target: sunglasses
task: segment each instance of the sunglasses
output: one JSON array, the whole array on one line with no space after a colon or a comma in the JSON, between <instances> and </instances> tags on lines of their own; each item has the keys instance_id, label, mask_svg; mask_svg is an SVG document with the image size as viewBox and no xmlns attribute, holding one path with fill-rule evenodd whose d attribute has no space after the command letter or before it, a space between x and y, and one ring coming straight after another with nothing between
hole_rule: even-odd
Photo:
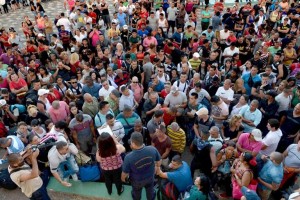
<instances>
[{"instance_id":1,"label":"sunglasses","mask_svg":"<svg viewBox=\"0 0 300 200\"><path fill-rule=\"evenodd\" d=\"M131 82L134 83L139 83L137 82Z\"/></svg>"},{"instance_id":2,"label":"sunglasses","mask_svg":"<svg viewBox=\"0 0 300 200\"><path fill-rule=\"evenodd\" d=\"M74 84L78 82L76 82L71 82L71 84Z\"/></svg>"}]
</instances>

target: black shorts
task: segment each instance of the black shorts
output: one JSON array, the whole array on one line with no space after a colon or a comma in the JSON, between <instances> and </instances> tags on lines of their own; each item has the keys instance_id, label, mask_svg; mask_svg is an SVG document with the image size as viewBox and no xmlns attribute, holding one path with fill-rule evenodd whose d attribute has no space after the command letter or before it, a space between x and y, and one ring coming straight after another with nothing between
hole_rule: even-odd
<instances>
[{"instance_id":1,"label":"black shorts","mask_svg":"<svg viewBox=\"0 0 300 200\"><path fill-rule=\"evenodd\" d=\"M173 27L174 29L175 25L175 21L168 21L168 23L169 27Z\"/></svg>"}]
</instances>

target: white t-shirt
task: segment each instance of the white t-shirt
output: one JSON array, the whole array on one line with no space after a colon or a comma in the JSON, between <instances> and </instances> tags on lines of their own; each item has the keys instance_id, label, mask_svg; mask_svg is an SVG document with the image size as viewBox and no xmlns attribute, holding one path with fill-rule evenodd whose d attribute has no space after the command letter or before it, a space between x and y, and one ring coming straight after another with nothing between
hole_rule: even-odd
<instances>
[{"instance_id":1,"label":"white t-shirt","mask_svg":"<svg viewBox=\"0 0 300 200\"><path fill-rule=\"evenodd\" d=\"M223 53L224 56L233 56L234 53L239 53L239 49L236 47L235 46L234 50L230 50L232 49L229 47L225 48L225 49Z\"/></svg>"},{"instance_id":2,"label":"white t-shirt","mask_svg":"<svg viewBox=\"0 0 300 200\"><path fill-rule=\"evenodd\" d=\"M176 97L171 93L168 94L165 99L164 104L168 106L168 107L177 106L175 105L180 105L187 102L187 98L186 94L180 91L178 91L179 93Z\"/></svg>"},{"instance_id":3,"label":"white t-shirt","mask_svg":"<svg viewBox=\"0 0 300 200\"><path fill-rule=\"evenodd\" d=\"M224 30L220 30L220 39L222 40L226 40L229 36L229 31L225 32Z\"/></svg>"},{"instance_id":4,"label":"white t-shirt","mask_svg":"<svg viewBox=\"0 0 300 200\"><path fill-rule=\"evenodd\" d=\"M167 10L168 17L168 21L175 21L176 17L176 15L177 11L178 11L176 7L172 8L173 7L169 7Z\"/></svg>"},{"instance_id":5,"label":"white t-shirt","mask_svg":"<svg viewBox=\"0 0 300 200\"><path fill-rule=\"evenodd\" d=\"M174 82L173 85L174 86L178 87L179 90L185 93L186 93L187 89L189 88L189 84L187 82L183 83L179 80L178 80ZM178 83L179 81L179 85Z\"/></svg>"},{"instance_id":6,"label":"white t-shirt","mask_svg":"<svg viewBox=\"0 0 300 200\"><path fill-rule=\"evenodd\" d=\"M168 74L165 73L161 76L163 77L157 76L159 81L163 82L164 83L167 81L171 80L170 79Z\"/></svg>"},{"instance_id":7,"label":"white t-shirt","mask_svg":"<svg viewBox=\"0 0 300 200\"><path fill-rule=\"evenodd\" d=\"M279 129L273 132L271 131L269 131L269 133L263 138L262 143L266 145L268 147L265 149L260 151L261 154L269 156L269 155L277 149L277 147L282 135L282 131Z\"/></svg>"},{"instance_id":8,"label":"white t-shirt","mask_svg":"<svg viewBox=\"0 0 300 200\"><path fill-rule=\"evenodd\" d=\"M233 99L234 95L234 91L230 88L227 90L224 89L224 87L219 87L215 95L220 97L225 98L228 100L232 101L234 98Z\"/></svg>"},{"instance_id":9,"label":"white t-shirt","mask_svg":"<svg viewBox=\"0 0 300 200\"><path fill-rule=\"evenodd\" d=\"M66 29L64 30L71 31L71 21L70 23L69 19L66 18L62 18L57 21L56 26L61 26L62 24L65 28Z\"/></svg>"},{"instance_id":10,"label":"white t-shirt","mask_svg":"<svg viewBox=\"0 0 300 200\"><path fill-rule=\"evenodd\" d=\"M112 90L116 89L112 86L109 86L108 90L106 90L103 86L99 91L99 97L103 96L105 100L106 97L107 98L112 91Z\"/></svg>"},{"instance_id":11,"label":"white t-shirt","mask_svg":"<svg viewBox=\"0 0 300 200\"><path fill-rule=\"evenodd\" d=\"M288 110L290 106L292 97L291 96L290 94L287 98L286 96L285 98L284 93L282 93L278 95L275 98L275 99L279 105L279 107L277 111L278 113L285 110Z\"/></svg>"}]
</instances>

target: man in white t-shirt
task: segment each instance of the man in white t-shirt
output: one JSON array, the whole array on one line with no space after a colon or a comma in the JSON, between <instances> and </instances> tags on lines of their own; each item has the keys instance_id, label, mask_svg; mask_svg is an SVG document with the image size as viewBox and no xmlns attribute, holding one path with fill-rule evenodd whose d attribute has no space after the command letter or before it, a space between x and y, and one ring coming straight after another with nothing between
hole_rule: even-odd
<instances>
[{"instance_id":1,"label":"man in white t-shirt","mask_svg":"<svg viewBox=\"0 0 300 200\"><path fill-rule=\"evenodd\" d=\"M108 97L111 92L115 89L113 86L110 86L108 81L106 80L105 80L101 82L102 86L102 87L99 91L99 97L102 101Z\"/></svg>"},{"instance_id":2,"label":"man in white t-shirt","mask_svg":"<svg viewBox=\"0 0 300 200\"><path fill-rule=\"evenodd\" d=\"M68 18L66 18L64 13L61 13L61 18L57 21L56 26L62 26L62 24L65 28L65 30L70 32L71 30L71 23Z\"/></svg>"},{"instance_id":3,"label":"man in white t-shirt","mask_svg":"<svg viewBox=\"0 0 300 200\"><path fill-rule=\"evenodd\" d=\"M189 82L187 80L187 74L185 73L181 73L180 78L180 79L174 82L173 85L174 86L178 87L179 90L185 93L187 93L187 91L189 87Z\"/></svg>"},{"instance_id":4,"label":"man in white t-shirt","mask_svg":"<svg viewBox=\"0 0 300 200\"><path fill-rule=\"evenodd\" d=\"M223 54L223 56L224 58L231 57L234 55L232 54L239 53L239 49L236 47L236 43L234 42L232 42L229 47L225 48Z\"/></svg>"},{"instance_id":5,"label":"man in white t-shirt","mask_svg":"<svg viewBox=\"0 0 300 200\"><path fill-rule=\"evenodd\" d=\"M282 132L279 128L280 124L278 120L276 119L269 119L268 122L267 127L269 131L267 135L263 138L262 142L263 144L260 153L261 154L268 156L273 152L276 151L278 144L282 136Z\"/></svg>"},{"instance_id":6,"label":"man in white t-shirt","mask_svg":"<svg viewBox=\"0 0 300 200\"><path fill-rule=\"evenodd\" d=\"M169 26L167 30L167 34L168 33L170 28L172 28L172 34L174 34L175 23L176 19L176 14L178 11L178 9L174 6L174 2L172 2L170 6L167 10L168 18L167 18Z\"/></svg>"},{"instance_id":7,"label":"man in white t-shirt","mask_svg":"<svg viewBox=\"0 0 300 200\"><path fill-rule=\"evenodd\" d=\"M231 80L230 79L226 79L224 82L224 83L223 87L219 87L215 95L220 97L228 106L230 103L234 98L233 99L234 95L234 91L230 88L231 84Z\"/></svg>"},{"instance_id":8,"label":"man in white t-shirt","mask_svg":"<svg viewBox=\"0 0 300 200\"><path fill-rule=\"evenodd\" d=\"M275 99L276 101L279 105L279 107L277 111L279 114L282 111L287 110L291 107L292 93L292 89L290 87L286 87L283 91L283 92L276 96Z\"/></svg>"}]
</instances>

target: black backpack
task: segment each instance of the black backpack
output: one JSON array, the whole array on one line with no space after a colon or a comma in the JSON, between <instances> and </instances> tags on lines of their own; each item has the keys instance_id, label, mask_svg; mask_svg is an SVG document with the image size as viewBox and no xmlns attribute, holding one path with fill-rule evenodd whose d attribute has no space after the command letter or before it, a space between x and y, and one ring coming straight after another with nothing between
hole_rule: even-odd
<instances>
[{"instance_id":1,"label":"black backpack","mask_svg":"<svg viewBox=\"0 0 300 200\"><path fill-rule=\"evenodd\" d=\"M10 190L13 190L17 188L18 186L14 183L10 177L10 175L7 168L5 169L0 170L0 187Z\"/></svg>"}]
</instances>

